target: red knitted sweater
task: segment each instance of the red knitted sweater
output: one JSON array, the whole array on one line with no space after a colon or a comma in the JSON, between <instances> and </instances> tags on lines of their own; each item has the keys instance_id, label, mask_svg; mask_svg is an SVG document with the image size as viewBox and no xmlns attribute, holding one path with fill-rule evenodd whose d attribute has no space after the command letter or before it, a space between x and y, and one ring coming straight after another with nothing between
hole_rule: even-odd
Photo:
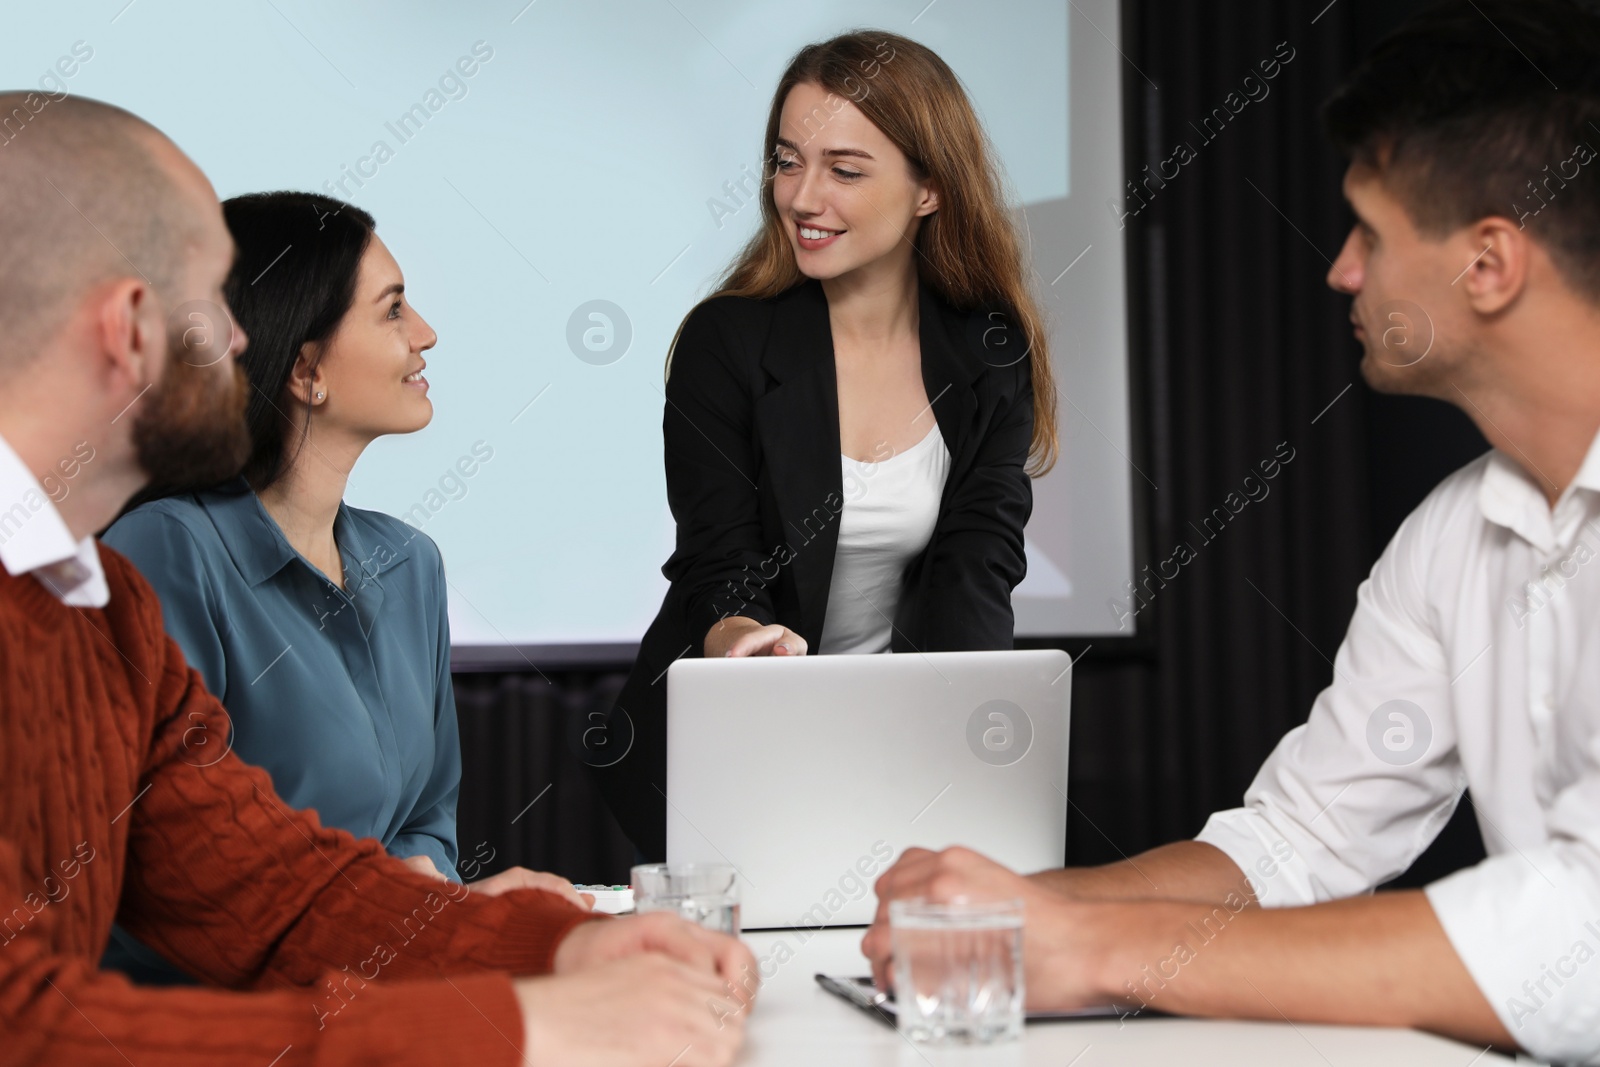
<instances>
[{"instance_id":1,"label":"red knitted sweater","mask_svg":"<svg viewBox=\"0 0 1600 1067\"><path fill-rule=\"evenodd\" d=\"M291 810L275 795L269 776L227 752L227 715L163 629L159 602L125 558L101 546L112 598L104 610L67 607L31 576L13 577L0 568L0 1061L9 1064L162 1065L521 1064L522 1023L509 975L548 972L559 939L590 915L547 893L523 890L487 900L412 873L375 842L322 826L314 813ZM218 989L142 989L96 968L114 920Z\"/></svg>"}]
</instances>

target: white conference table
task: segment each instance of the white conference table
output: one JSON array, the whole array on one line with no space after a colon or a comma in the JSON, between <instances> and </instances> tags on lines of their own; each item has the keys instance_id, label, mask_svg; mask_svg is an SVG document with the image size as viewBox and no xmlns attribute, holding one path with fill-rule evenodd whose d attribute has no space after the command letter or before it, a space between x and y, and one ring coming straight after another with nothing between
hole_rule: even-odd
<instances>
[{"instance_id":1,"label":"white conference table","mask_svg":"<svg viewBox=\"0 0 1600 1067\"><path fill-rule=\"evenodd\" d=\"M768 976L747 1026L746 1045L736 1063L742 1067L856 1067L944 1067L948 1065L1086 1067L1184 1064L1199 1067L1261 1064L1276 1067L1482 1067L1516 1062L1496 1053L1410 1030L1162 1018L1030 1023L1021 1042L983 1048L913 1046L891 1028L819 987L812 977L818 972L838 976L862 975L870 971L858 948L863 928L818 931L752 931L743 935ZM780 964L780 941L794 954Z\"/></svg>"}]
</instances>

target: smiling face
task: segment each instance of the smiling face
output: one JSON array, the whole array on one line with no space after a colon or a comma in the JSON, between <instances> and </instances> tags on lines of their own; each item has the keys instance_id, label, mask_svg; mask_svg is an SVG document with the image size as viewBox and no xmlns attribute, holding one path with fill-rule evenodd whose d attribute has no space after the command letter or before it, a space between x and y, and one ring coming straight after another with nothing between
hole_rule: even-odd
<instances>
[{"instance_id":1,"label":"smiling face","mask_svg":"<svg viewBox=\"0 0 1600 1067\"><path fill-rule=\"evenodd\" d=\"M825 280L882 265L909 265L920 220L938 209L937 195L927 180L919 176L903 152L852 103L810 82L793 87L783 104L773 159L773 197L778 217L786 229L800 271L810 278Z\"/></svg>"},{"instance_id":2,"label":"smiling face","mask_svg":"<svg viewBox=\"0 0 1600 1067\"><path fill-rule=\"evenodd\" d=\"M374 233L361 260L353 303L338 325L317 368L312 392L321 391L326 397L315 409L323 430L342 431L356 438L371 439L385 434L413 432L427 425L432 416L422 353L435 345L438 335L405 300L401 269L381 239Z\"/></svg>"},{"instance_id":3,"label":"smiling face","mask_svg":"<svg viewBox=\"0 0 1600 1067\"><path fill-rule=\"evenodd\" d=\"M1472 349L1477 323L1463 278L1473 259L1472 238L1466 229L1436 239L1419 232L1401 202L1386 187L1378 170L1357 163L1347 170L1343 190L1358 219L1326 277L1328 286L1353 297L1350 318L1365 350L1360 369L1366 382L1377 391L1426 395L1452 400L1457 394L1452 383Z\"/></svg>"}]
</instances>

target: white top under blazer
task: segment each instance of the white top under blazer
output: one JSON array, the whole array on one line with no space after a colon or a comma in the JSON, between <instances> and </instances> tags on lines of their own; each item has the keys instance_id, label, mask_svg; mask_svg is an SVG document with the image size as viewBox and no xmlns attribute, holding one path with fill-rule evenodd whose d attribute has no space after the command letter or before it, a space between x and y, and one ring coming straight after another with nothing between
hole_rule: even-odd
<instances>
[{"instance_id":1,"label":"white top under blazer","mask_svg":"<svg viewBox=\"0 0 1600 1067\"><path fill-rule=\"evenodd\" d=\"M841 455L844 503L819 653L875 653L889 651L894 615L902 592L904 570L928 545L935 528L951 456L937 424L916 445L885 458L862 461Z\"/></svg>"}]
</instances>

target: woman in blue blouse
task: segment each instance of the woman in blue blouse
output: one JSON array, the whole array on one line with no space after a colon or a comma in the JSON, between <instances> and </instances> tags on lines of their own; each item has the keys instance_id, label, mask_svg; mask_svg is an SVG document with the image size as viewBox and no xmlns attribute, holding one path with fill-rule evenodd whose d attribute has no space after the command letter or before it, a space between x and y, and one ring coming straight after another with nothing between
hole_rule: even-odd
<instances>
[{"instance_id":1,"label":"woman in blue blouse","mask_svg":"<svg viewBox=\"0 0 1600 1067\"><path fill-rule=\"evenodd\" d=\"M208 491L165 496L157 486L109 529L102 540L130 558L160 595L167 629L230 714L234 751L267 770L288 805L316 810L323 823L374 839L418 870L459 881L456 810L462 765L450 673L446 583L440 553L431 539L397 518L342 503L350 472L366 446L381 435L419 431L432 419L423 355L437 336L405 299L401 271L365 211L322 196L284 192L237 197L223 207L239 252L225 290L232 313L251 340L240 362L252 385L247 413L254 449L241 478ZM180 980L120 929L105 962L147 981ZM565 879L517 868L469 885L482 893L532 885L580 899ZM204 738L196 738L196 760L209 760Z\"/></svg>"}]
</instances>

